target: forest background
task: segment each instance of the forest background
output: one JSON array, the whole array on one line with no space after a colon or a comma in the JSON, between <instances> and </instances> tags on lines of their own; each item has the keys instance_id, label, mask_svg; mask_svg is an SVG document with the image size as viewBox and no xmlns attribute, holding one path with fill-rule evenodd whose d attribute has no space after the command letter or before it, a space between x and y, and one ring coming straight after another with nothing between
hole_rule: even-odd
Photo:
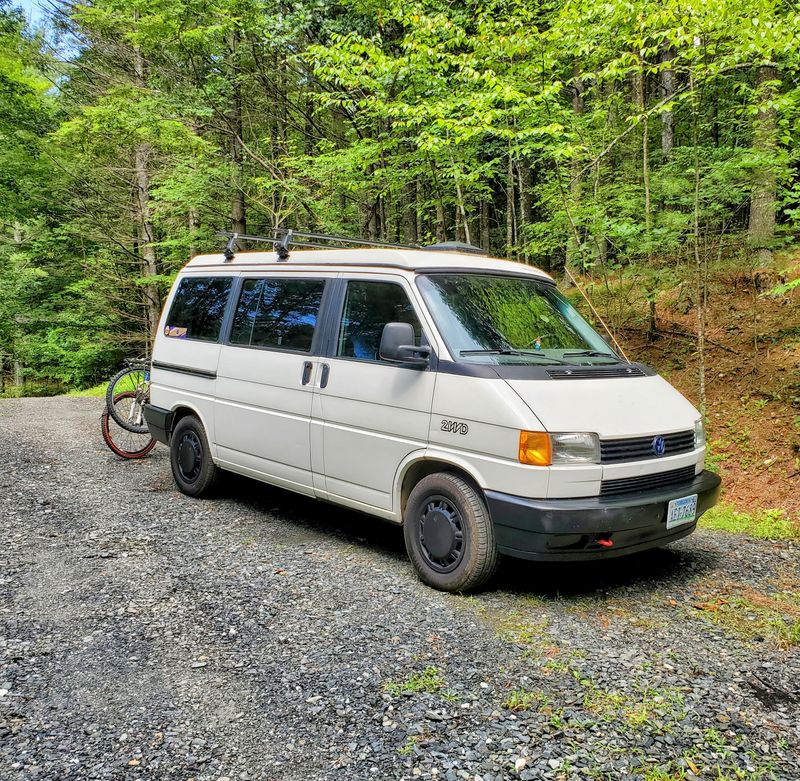
<instances>
[{"instance_id":1,"label":"forest background","mask_svg":"<svg viewBox=\"0 0 800 781\"><path fill-rule=\"evenodd\" d=\"M731 0L544 0L295 0L146 0L42 1L35 26L8 0L0 4L0 396L79 392L103 382L125 356L146 355L165 294L177 270L196 252L222 249L217 230L262 234L280 226L413 244L455 239L551 272L592 320L571 279L576 277L627 352L650 363L702 408L708 420L710 467L723 473L728 503L717 522L771 536L800 534L800 257L796 243L800 213L800 14L795 3L761 0L745 4Z\"/></svg>"}]
</instances>

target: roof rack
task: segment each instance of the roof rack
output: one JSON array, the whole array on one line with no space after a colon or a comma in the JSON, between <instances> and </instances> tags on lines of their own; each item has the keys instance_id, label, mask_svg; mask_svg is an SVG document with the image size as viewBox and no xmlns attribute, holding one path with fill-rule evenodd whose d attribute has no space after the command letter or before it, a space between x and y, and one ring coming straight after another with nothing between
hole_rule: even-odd
<instances>
[{"instance_id":1,"label":"roof rack","mask_svg":"<svg viewBox=\"0 0 800 781\"><path fill-rule=\"evenodd\" d=\"M345 247L350 245L374 247L393 249L420 249L419 245L406 245L374 241L356 238L301 231L285 228L276 228L271 236L259 236L223 231L217 233L216 237L228 239L224 252L226 262L230 262L234 257L239 240L256 244L273 244L280 260L287 260L289 253L289 246L295 246L317 248L330 248L334 246Z\"/></svg>"},{"instance_id":2,"label":"roof rack","mask_svg":"<svg viewBox=\"0 0 800 781\"><path fill-rule=\"evenodd\" d=\"M426 246L381 242L357 238L302 231L286 228L275 228L271 236L257 236L225 231L217 232L216 237L228 239L224 251L225 261L230 262L234 258L239 240L255 244L270 244L275 247L279 260L284 261L289 257L289 246L317 248L347 247L351 245L389 249L420 249L467 252L483 254L483 249L461 242L445 242Z\"/></svg>"}]
</instances>

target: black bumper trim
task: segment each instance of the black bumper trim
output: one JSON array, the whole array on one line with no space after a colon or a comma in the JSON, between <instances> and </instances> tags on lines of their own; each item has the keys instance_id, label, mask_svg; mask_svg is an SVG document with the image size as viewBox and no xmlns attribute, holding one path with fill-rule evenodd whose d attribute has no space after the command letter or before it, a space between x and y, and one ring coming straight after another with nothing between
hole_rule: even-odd
<instances>
[{"instance_id":1,"label":"black bumper trim","mask_svg":"<svg viewBox=\"0 0 800 781\"><path fill-rule=\"evenodd\" d=\"M696 528L696 522L666 530L667 504L671 499L698 494L697 517L717 503L720 489L720 478L705 470L690 482L666 488L629 494L623 496L544 500L524 498L492 491L485 492L499 550L508 555L535 560L577 560L614 557L666 544L689 534ZM609 540L614 544L607 547L597 540Z\"/></svg>"},{"instance_id":2,"label":"black bumper trim","mask_svg":"<svg viewBox=\"0 0 800 781\"><path fill-rule=\"evenodd\" d=\"M153 437L160 442L169 445L169 441L174 413L172 411L149 404L145 404L143 409L145 421L150 432Z\"/></svg>"}]
</instances>

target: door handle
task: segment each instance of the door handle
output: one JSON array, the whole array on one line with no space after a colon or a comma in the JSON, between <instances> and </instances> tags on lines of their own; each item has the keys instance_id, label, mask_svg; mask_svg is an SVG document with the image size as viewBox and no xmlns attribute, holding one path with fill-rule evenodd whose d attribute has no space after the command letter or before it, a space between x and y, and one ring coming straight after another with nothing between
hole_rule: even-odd
<instances>
[{"instance_id":1,"label":"door handle","mask_svg":"<svg viewBox=\"0 0 800 781\"><path fill-rule=\"evenodd\" d=\"M322 364L321 376L320 381L320 388L325 388L327 385L329 377L330 368L328 364Z\"/></svg>"},{"instance_id":2,"label":"door handle","mask_svg":"<svg viewBox=\"0 0 800 781\"><path fill-rule=\"evenodd\" d=\"M312 362L308 361L303 363L303 368L301 381L302 385L307 385L310 381L313 368Z\"/></svg>"}]
</instances>

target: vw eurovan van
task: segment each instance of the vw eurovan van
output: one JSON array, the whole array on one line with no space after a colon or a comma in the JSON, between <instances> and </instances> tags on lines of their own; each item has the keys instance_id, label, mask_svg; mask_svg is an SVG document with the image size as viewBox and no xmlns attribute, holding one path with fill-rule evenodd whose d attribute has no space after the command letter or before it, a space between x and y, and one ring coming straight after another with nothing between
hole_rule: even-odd
<instances>
[{"instance_id":1,"label":"vw eurovan van","mask_svg":"<svg viewBox=\"0 0 800 781\"><path fill-rule=\"evenodd\" d=\"M488 581L502 554L533 560L568 561L614 557L669 543L692 533L699 516L717 501L720 479L704 469L705 441L701 416L688 400L645 364L628 362L602 338L557 289L552 277L535 268L442 245L423 250L374 248L292 250L291 254L253 251L194 257L179 273L166 302L153 350L150 403L144 413L152 435L170 446L172 471L179 490L193 497L207 494L220 470L228 470L318 499L334 502L403 526L407 551L419 577L433 588L465 592Z\"/></svg>"}]
</instances>

